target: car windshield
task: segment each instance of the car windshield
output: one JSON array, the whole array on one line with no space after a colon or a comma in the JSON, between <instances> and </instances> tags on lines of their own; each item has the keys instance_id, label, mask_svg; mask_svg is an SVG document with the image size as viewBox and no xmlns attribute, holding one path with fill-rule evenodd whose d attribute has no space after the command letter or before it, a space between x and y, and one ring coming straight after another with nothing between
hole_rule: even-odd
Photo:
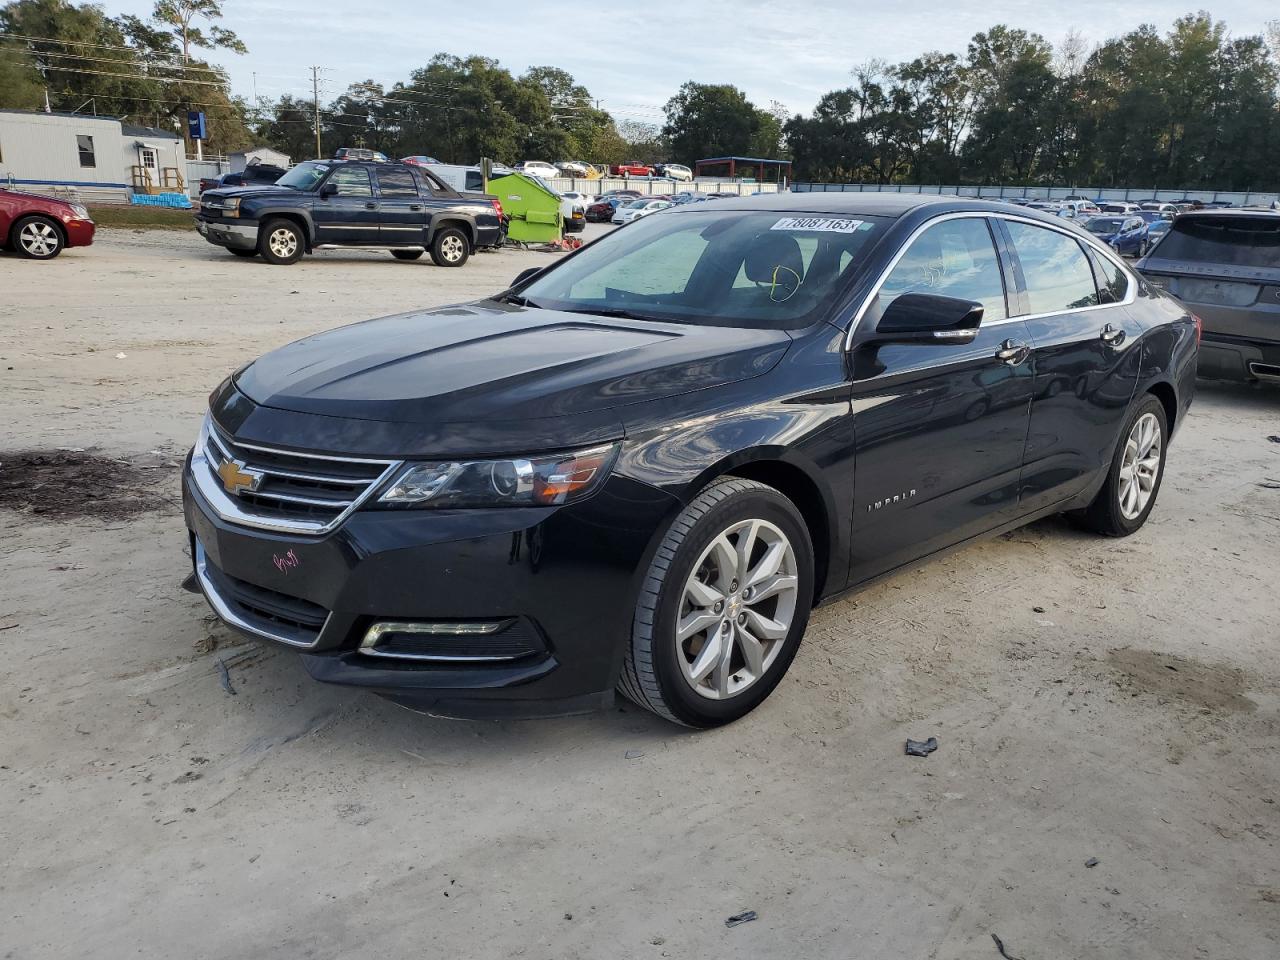
<instances>
[{"instance_id":1,"label":"car windshield","mask_svg":"<svg viewBox=\"0 0 1280 960\"><path fill-rule=\"evenodd\" d=\"M329 169L328 165L312 162L305 162L294 167L276 182L276 185L288 187L299 190L311 190L326 174Z\"/></svg>"},{"instance_id":2,"label":"car windshield","mask_svg":"<svg viewBox=\"0 0 1280 960\"><path fill-rule=\"evenodd\" d=\"M883 217L685 209L643 218L587 247L519 290L535 306L585 313L613 314L643 319L756 328L797 329L822 319L889 221Z\"/></svg>"},{"instance_id":3,"label":"car windshield","mask_svg":"<svg viewBox=\"0 0 1280 960\"><path fill-rule=\"evenodd\" d=\"M1160 257L1166 259L1280 269L1280 218L1273 217L1223 216L1184 216L1175 220L1160 246Z\"/></svg>"},{"instance_id":4,"label":"car windshield","mask_svg":"<svg viewBox=\"0 0 1280 960\"><path fill-rule=\"evenodd\" d=\"M1122 225L1122 220L1113 218L1095 218L1088 221L1085 226L1088 231L1095 234L1102 235L1114 233L1120 230Z\"/></svg>"}]
</instances>

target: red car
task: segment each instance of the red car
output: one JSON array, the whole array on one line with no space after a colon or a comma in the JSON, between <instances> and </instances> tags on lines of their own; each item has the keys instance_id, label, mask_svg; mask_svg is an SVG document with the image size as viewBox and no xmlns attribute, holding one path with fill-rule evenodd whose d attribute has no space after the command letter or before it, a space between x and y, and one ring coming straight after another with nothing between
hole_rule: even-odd
<instances>
[{"instance_id":1,"label":"red car","mask_svg":"<svg viewBox=\"0 0 1280 960\"><path fill-rule=\"evenodd\" d=\"M0 187L0 246L14 251L27 258L46 260L57 256L64 247L91 245L96 227L87 210L83 205Z\"/></svg>"},{"instance_id":2,"label":"red car","mask_svg":"<svg viewBox=\"0 0 1280 960\"><path fill-rule=\"evenodd\" d=\"M610 171L612 176L621 176L652 177L656 175L656 171L652 166L636 161L630 161L613 165Z\"/></svg>"}]
</instances>

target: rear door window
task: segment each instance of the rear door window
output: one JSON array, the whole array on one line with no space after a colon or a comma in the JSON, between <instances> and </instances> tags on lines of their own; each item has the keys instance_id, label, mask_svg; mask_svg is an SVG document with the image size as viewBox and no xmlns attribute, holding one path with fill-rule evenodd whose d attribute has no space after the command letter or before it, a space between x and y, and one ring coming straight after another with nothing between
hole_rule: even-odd
<instances>
[{"instance_id":1,"label":"rear door window","mask_svg":"<svg viewBox=\"0 0 1280 960\"><path fill-rule=\"evenodd\" d=\"M1099 304L1099 296L1092 269L1079 242L1065 233L1013 220L1005 222L1022 268L1031 315L1069 311Z\"/></svg>"},{"instance_id":2,"label":"rear door window","mask_svg":"<svg viewBox=\"0 0 1280 960\"><path fill-rule=\"evenodd\" d=\"M382 198L391 199L397 199L418 198L418 193L416 183L411 173L406 169L386 169L376 171L379 193Z\"/></svg>"},{"instance_id":3,"label":"rear door window","mask_svg":"<svg viewBox=\"0 0 1280 960\"><path fill-rule=\"evenodd\" d=\"M1159 245L1159 257L1165 259L1268 268L1280 268L1280 217L1217 216L1189 217L1177 218Z\"/></svg>"}]
</instances>

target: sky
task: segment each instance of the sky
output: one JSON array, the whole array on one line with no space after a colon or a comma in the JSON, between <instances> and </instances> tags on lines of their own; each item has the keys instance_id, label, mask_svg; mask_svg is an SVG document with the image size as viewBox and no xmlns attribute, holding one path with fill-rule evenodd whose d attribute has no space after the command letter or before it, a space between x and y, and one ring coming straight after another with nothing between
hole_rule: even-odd
<instances>
[{"instance_id":1,"label":"sky","mask_svg":"<svg viewBox=\"0 0 1280 960\"><path fill-rule=\"evenodd\" d=\"M651 0L622 10L596 3L491 0L470 4L394 0L318 3L307 0L223 0L224 26L236 31L249 48L248 55L204 54L229 70L234 93L275 98L285 93L311 96L311 65L324 66L322 99L332 99L352 83L370 78L389 86L440 52L491 56L516 74L533 65L553 65L569 71L616 119L660 123L662 106L684 81L737 84L758 107L780 100L790 111L807 113L825 92L850 84L850 68L869 59L906 60L930 49L962 53L971 35L1000 22L1034 31L1057 43L1074 29L1093 44L1147 22L1167 31L1176 17L1208 4L1208 0L1178 2L1075 0L1068 5L1018 0L882 2L703 0L695 4ZM1273 0L1217 0L1209 11L1236 35L1261 33L1268 19L1280 19L1280 5ZM149 14L154 0L99 0L108 13Z\"/></svg>"}]
</instances>

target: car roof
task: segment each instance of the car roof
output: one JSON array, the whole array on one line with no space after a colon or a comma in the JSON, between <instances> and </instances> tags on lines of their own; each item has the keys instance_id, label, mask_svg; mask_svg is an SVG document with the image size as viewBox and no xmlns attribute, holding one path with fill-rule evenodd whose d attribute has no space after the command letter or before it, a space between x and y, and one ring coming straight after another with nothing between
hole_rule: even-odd
<instances>
[{"instance_id":1,"label":"car roof","mask_svg":"<svg viewBox=\"0 0 1280 960\"><path fill-rule=\"evenodd\" d=\"M887 192L820 192L789 192L741 197L726 196L716 209L760 210L801 213L865 215L898 218L916 210L927 210L931 212L984 212L1010 214L1010 205L1006 202L930 194ZM1036 211L1021 208L1020 215L1037 218ZM1061 222L1061 217L1043 217L1046 222Z\"/></svg>"},{"instance_id":2,"label":"car roof","mask_svg":"<svg viewBox=\"0 0 1280 960\"><path fill-rule=\"evenodd\" d=\"M1199 210L1188 211L1179 215L1178 220L1194 219L1237 218L1242 216L1275 219L1280 218L1280 211L1267 209L1223 208L1207 208Z\"/></svg>"}]
</instances>

